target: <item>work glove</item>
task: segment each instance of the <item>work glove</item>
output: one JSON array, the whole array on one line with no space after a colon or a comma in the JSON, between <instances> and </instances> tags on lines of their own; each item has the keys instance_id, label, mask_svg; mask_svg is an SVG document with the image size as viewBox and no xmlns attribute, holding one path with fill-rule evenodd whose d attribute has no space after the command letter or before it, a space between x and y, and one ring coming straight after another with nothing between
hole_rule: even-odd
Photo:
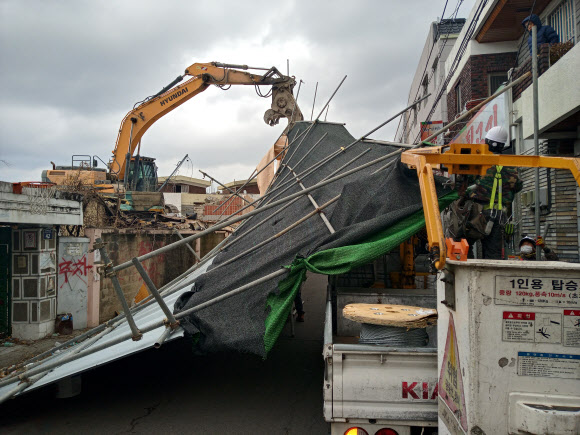
<instances>
[{"instance_id":1,"label":"work glove","mask_svg":"<svg viewBox=\"0 0 580 435\"><path fill-rule=\"evenodd\" d=\"M541 248L544 249L545 247L545 242L542 236L538 236L536 240L536 246Z\"/></svg>"}]
</instances>

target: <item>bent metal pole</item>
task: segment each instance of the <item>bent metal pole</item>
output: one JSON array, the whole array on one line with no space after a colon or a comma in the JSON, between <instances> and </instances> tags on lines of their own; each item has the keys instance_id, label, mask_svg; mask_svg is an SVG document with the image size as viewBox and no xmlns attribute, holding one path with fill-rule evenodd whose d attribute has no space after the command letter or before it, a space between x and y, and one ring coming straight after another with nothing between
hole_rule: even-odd
<instances>
[{"instance_id":1,"label":"bent metal pole","mask_svg":"<svg viewBox=\"0 0 580 435\"><path fill-rule=\"evenodd\" d=\"M252 227L242 234L236 237L224 247L220 249L224 250L226 247L230 247L234 244L238 242L253 231L274 217L279 214L288 207L300 199L301 198L297 198L292 200L260 222L253 227ZM350 165L354 162L362 157L367 153L371 151L371 147L353 158L324 178L320 181L324 181L329 178L335 175ZM229 238L224 240L231 240Z\"/></svg>"},{"instance_id":2,"label":"bent metal pole","mask_svg":"<svg viewBox=\"0 0 580 435\"><path fill-rule=\"evenodd\" d=\"M248 184L262 172L271 164L276 160L277 160L280 155L286 152L290 145L291 145L307 131L301 133L298 129L295 139L291 142L284 146L280 152L273 158L261 169L256 173L256 168L252 173L244 185L243 185L236 190L236 193L238 193ZM219 210L228 202L234 197L231 195L214 211L215 213ZM286 142L288 142L288 138L286 135ZM282 136L280 134L278 141ZM223 214L220 215L220 219Z\"/></svg>"},{"instance_id":3,"label":"bent metal pole","mask_svg":"<svg viewBox=\"0 0 580 435\"><path fill-rule=\"evenodd\" d=\"M241 253L216 266L211 270L214 271L221 267L231 263L246 255L259 249L274 240L275 240L298 226L305 221L317 214L322 214L324 209L332 204L337 201L341 197L338 195L333 198L324 204L320 206L316 206L315 209L295 222L276 234ZM331 233L335 232L331 225L329 231L331 228Z\"/></svg>"},{"instance_id":4,"label":"bent metal pole","mask_svg":"<svg viewBox=\"0 0 580 435\"><path fill-rule=\"evenodd\" d=\"M393 120L401 114L408 110L419 103L431 94L428 94L415 102L396 114L392 116L387 120L378 126L345 147L341 147L341 149L335 151L323 159L298 174L299 177L304 178L340 154L345 152L355 145L357 143L362 141L375 132ZM268 202L279 196L288 190L292 185L292 180L288 180L285 182L280 184L275 188L268 192L262 197L252 203L245 206L237 212L240 213L255 203L260 202L260 207L263 202ZM284 187L285 187L285 189L279 192L272 198L271 195Z\"/></svg>"},{"instance_id":5,"label":"bent metal pole","mask_svg":"<svg viewBox=\"0 0 580 435\"><path fill-rule=\"evenodd\" d=\"M208 229L187 237L182 240L175 242L143 255L137 258L140 262L172 250L181 245L214 232L220 229L238 222L294 199L307 194L313 191L371 166L400 154L399 150L388 154L338 175L316 184L301 191L297 192L279 200L266 205L243 215L235 217L214 226ZM127 268L133 266L132 260L111 268L114 272L119 271Z\"/></svg>"},{"instance_id":6,"label":"bent metal pole","mask_svg":"<svg viewBox=\"0 0 580 435\"><path fill-rule=\"evenodd\" d=\"M96 344L90 348L78 353L69 355L63 358L25 371L17 377L0 381L0 387L14 383L51 370L62 365L118 344L132 338L132 333L128 331L120 335L105 343ZM286 268L282 268L276 271L229 292L221 295L175 315L175 319L179 320L193 313L213 305L224 300L228 299L267 281L282 276L290 271ZM165 321L161 320L150 324L143 327L141 332L146 333L163 326ZM9 398L6 395L1 398L5 400Z\"/></svg>"}]
</instances>

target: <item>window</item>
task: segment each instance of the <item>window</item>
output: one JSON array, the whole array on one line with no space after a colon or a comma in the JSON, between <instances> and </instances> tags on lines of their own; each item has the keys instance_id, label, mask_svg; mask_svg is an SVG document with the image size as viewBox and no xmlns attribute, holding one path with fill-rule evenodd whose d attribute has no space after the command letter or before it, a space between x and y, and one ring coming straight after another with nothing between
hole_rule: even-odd
<instances>
[{"instance_id":1,"label":"window","mask_svg":"<svg viewBox=\"0 0 580 435\"><path fill-rule=\"evenodd\" d=\"M508 81L507 72L502 72L498 73L490 73L488 76L488 96L490 96L498 90L498 89L503 83Z\"/></svg>"},{"instance_id":2,"label":"window","mask_svg":"<svg viewBox=\"0 0 580 435\"><path fill-rule=\"evenodd\" d=\"M432 71L433 85L436 90L438 83L438 73L437 69L438 63L438 57L434 63L433 62Z\"/></svg>"},{"instance_id":3,"label":"window","mask_svg":"<svg viewBox=\"0 0 580 435\"><path fill-rule=\"evenodd\" d=\"M422 86L421 84L422 90L422 97L425 97L428 93L428 83L429 83L427 74L425 75L422 81ZM424 100L423 103L424 107L428 106L427 105L427 100Z\"/></svg>"},{"instance_id":4,"label":"window","mask_svg":"<svg viewBox=\"0 0 580 435\"><path fill-rule=\"evenodd\" d=\"M574 8L572 0L564 0L548 17L547 21L549 25L553 27L559 36L560 42L566 42L571 40L575 43L574 26Z\"/></svg>"},{"instance_id":5,"label":"window","mask_svg":"<svg viewBox=\"0 0 580 435\"><path fill-rule=\"evenodd\" d=\"M455 89L456 103L456 114L460 114L463 110L462 96L461 93L461 82L460 82L456 85Z\"/></svg>"}]
</instances>

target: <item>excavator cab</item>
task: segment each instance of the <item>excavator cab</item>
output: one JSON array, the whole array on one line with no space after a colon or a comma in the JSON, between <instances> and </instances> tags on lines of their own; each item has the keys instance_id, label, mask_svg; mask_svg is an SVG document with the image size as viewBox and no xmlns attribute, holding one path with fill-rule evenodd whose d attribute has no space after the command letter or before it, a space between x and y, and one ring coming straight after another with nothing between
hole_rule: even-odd
<instances>
[{"instance_id":1,"label":"excavator cab","mask_svg":"<svg viewBox=\"0 0 580 435\"><path fill-rule=\"evenodd\" d=\"M155 159L153 158L141 156L133 156L130 161L128 174L125 185L125 191L152 192L157 191L157 185L158 181L157 172L157 167L155 163Z\"/></svg>"}]
</instances>

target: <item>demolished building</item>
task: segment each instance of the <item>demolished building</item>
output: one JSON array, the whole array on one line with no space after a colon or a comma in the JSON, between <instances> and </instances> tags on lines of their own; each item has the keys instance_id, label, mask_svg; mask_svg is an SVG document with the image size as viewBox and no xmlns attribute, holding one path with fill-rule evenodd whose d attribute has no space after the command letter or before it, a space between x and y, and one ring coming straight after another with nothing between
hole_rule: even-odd
<instances>
[{"instance_id":1,"label":"demolished building","mask_svg":"<svg viewBox=\"0 0 580 435\"><path fill-rule=\"evenodd\" d=\"M425 226L417 174L400 164L399 155L402 149L382 143L353 138L342 124L315 121L297 123L288 134L289 141L284 158L267 193L256 202L254 211L228 219L194 235L119 265L111 265L106 256L106 246L95 244L104 252L102 265L114 282L115 273L236 222L244 221L236 231L187 272L160 289L165 302L148 299L137 307L77 338L78 344L64 343L61 347L13 369L0 382L0 394L5 398L72 375L152 346L160 346L166 338L194 337L199 349L205 351L224 349L252 353L266 357L276 341L292 307L293 300L308 270L329 275L343 273L390 251ZM444 206L456 197L455 193L438 185L440 205Z\"/></svg>"}]
</instances>

